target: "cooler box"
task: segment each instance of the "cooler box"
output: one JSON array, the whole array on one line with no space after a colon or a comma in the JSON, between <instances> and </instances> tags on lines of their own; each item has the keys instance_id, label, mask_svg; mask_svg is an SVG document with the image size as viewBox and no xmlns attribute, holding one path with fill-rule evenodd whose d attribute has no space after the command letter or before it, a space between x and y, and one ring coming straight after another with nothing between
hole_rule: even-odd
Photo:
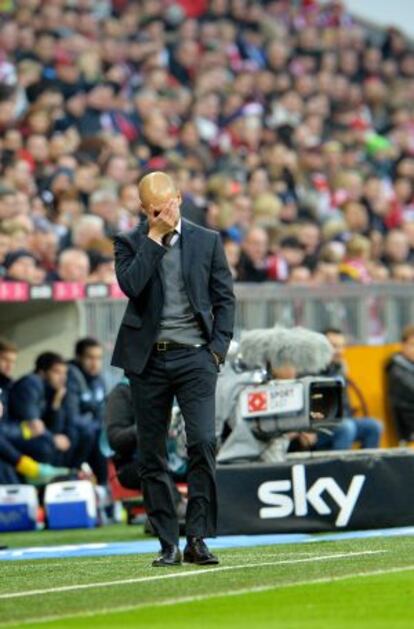
<instances>
[{"instance_id":1,"label":"cooler box","mask_svg":"<svg viewBox=\"0 0 414 629\"><path fill-rule=\"evenodd\" d=\"M81 481L69 481L53 483L49 484L46 488L44 502L49 530L50 529L91 528L96 526L97 522L97 507L95 491L93 484L90 481L85 480Z\"/></svg>"},{"instance_id":2,"label":"cooler box","mask_svg":"<svg viewBox=\"0 0 414 629\"><path fill-rule=\"evenodd\" d=\"M36 522L38 506L38 498L36 488L30 485L0 485L0 532L21 531L32 530L36 528Z\"/></svg>"}]
</instances>

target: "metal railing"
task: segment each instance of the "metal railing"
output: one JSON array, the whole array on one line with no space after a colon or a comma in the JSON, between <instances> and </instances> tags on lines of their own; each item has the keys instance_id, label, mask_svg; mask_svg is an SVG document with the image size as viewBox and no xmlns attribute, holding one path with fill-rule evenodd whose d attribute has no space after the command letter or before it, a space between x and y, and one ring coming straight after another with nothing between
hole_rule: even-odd
<instances>
[{"instance_id":1,"label":"metal railing","mask_svg":"<svg viewBox=\"0 0 414 629\"><path fill-rule=\"evenodd\" d=\"M318 287L287 286L274 283L263 284L236 284L235 289L237 299L235 337L238 338L242 330L274 326L276 323L288 327L299 325L321 332L328 327L338 327L346 333L351 343L371 344L397 342L404 326L414 322L414 286L410 284L399 284L393 283L369 285L344 284L326 285ZM85 300L81 306L85 332L97 337L103 342L105 349L105 367L110 380L116 379L117 374L109 369L110 358L116 336L126 304L125 300Z\"/></svg>"},{"instance_id":2,"label":"metal railing","mask_svg":"<svg viewBox=\"0 0 414 629\"><path fill-rule=\"evenodd\" d=\"M271 283L259 285L240 285L236 287L238 302L236 321L236 329L248 329L271 326L277 323L289 327L300 325L320 332L329 327L340 327L347 335L351 343L373 344L398 341L403 326L414 322L414 286L410 284L397 284L393 283L369 285L337 284L314 287L303 286L282 286Z\"/></svg>"}]
</instances>

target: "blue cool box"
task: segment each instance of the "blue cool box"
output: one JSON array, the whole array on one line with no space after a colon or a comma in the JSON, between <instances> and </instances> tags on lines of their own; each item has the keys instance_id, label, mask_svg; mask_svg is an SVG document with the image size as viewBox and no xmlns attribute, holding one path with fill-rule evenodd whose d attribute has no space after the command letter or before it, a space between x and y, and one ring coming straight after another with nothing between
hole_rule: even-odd
<instances>
[{"instance_id":1,"label":"blue cool box","mask_svg":"<svg viewBox=\"0 0 414 629\"><path fill-rule=\"evenodd\" d=\"M27 504L14 504L6 505L0 505L0 532L23 531L30 530L34 530L36 526L36 522L30 515Z\"/></svg>"},{"instance_id":2,"label":"blue cool box","mask_svg":"<svg viewBox=\"0 0 414 629\"><path fill-rule=\"evenodd\" d=\"M38 506L38 498L36 489L30 485L20 484L22 485L0 485L0 532L32 530L36 528L36 521Z\"/></svg>"},{"instance_id":3,"label":"blue cool box","mask_svg":"<svg viewBox=\"0 0 414 629\"><path fill-rule=\"evenodd\" d=\"M49 529L56 529L91 528L97 525L97 506L96 495L94 487L90 481L82 480L84 481L67 481L52 483L47 486L44 497L44 502L48 527Z\"/></svg>"},{"instance_id":4,"label":"blue cool box","mask_svg":"<svg viewBox=\"0 0 414 629\"><path fill-rule=\"evenodd\" d=\"M96 526L96 517L92 517L88 515L87 504L83 501L75 502L56 504L49 504L47 511L48 528L53 529L87 528L92 528Z\"/></svg>"}]
</instances>

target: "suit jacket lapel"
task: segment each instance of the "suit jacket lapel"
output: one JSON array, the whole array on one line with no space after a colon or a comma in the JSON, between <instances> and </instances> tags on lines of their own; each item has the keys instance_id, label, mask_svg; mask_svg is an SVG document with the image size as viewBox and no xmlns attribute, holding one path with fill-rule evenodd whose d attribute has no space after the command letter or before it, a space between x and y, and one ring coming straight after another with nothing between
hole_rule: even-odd
<instances>
[{"instance_id":1,"label":"suit jacket lapel","mask_svg":"<svg viewBox=\"0 0 414 629\"><path fill-rule=\"evenodd\" d=\"M181 240L181 258L183 278L187 292L189 292L190 282L190 274L193 261L195 257L195 245L194 238L192 238L193 229L192 224L184 219L182 219Z\"/></svg>"}]
</instances>

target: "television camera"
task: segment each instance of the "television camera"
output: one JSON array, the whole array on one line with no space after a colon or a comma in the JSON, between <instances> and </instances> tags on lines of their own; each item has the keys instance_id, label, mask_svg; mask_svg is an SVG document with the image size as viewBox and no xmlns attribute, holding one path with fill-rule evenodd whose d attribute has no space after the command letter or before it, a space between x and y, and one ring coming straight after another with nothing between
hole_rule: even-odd
<instances>
[{"instance_id":1,"label":"television camera","mask_svg":"<svg viewBox=\"0 0 414 629\"><path fill-rule=\"evenodd\" d=\"M219 463L249 460L277 461L285 458L290 440L296 433L307 432L331 431L342 418L342 381L318 375L328 366L332 357L332 348L324 335L301 328L288 329L277 326L271 329L255 330L243 333L239 346L233 345L228 361L218 384L217 400L216 435L223 440L217 459Z\"/></svg>"}]
</instances>

